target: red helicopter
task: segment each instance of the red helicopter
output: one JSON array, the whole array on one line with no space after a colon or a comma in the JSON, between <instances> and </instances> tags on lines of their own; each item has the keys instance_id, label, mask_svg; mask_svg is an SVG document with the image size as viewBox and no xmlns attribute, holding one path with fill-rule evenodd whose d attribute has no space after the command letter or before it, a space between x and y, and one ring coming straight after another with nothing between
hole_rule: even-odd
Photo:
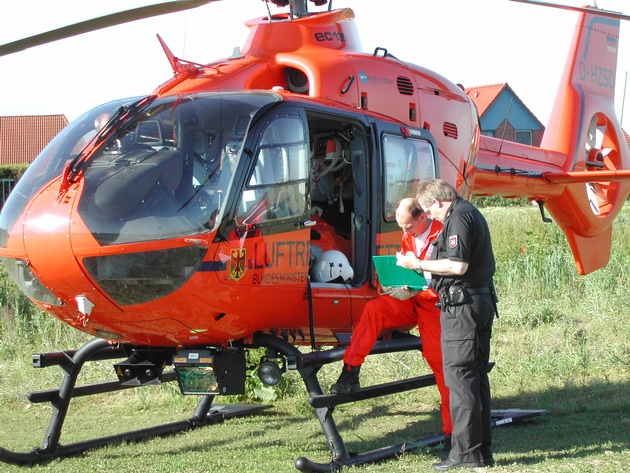
<instances>
[{"instance_id":1,"label":"red helicopter","mask_svg":"<svg viewBox=\"0 0 630 473\"><path fill-rule=\"evenodd\" d=\"M300 456L294 463L299 471L321 471L380 460L410 449L409 443L350 455L331 414L336 405L434 384L432 375L363 388L350 394L324 395L316 374L323 365L340 360L365 303L380 293L371 255L393 254L399 247L401 233L394 220L395 205L402 197L413 196L420 180L438 176L454 184L463 196L494 195L531 198L565 231L579 274L588 274L608 264L612 223L630 193L630 154L613 107L620 20L630 17L592 7L559 7L579 11L578 23L555 104L540 149L481 135L476 107L461 86L428 69L399 60L380 47L371 54L361 52L352 9L334 9L326 0L310 0L316 6L329 5L328 9L310 13L308 0L269 0L290 11L249 20L250 35L238 54L202 65L179 58L159 39L175 74L149 95L102 104L71 123L45 148L18 183L0 214L0 256L8 273L35 304L58 319L95 337L78 350L34 355L34 367L61 366L65 373L60 389L28 393L31 402L51 402L54 412L41 447L25 454L0 448L0 461L23 465L69 455L109 443L198 427L226 417L256 412L265 406L213 409L215 396L243 393L250 350L267 348L258 368L264 382L275 383L286 369L299 371L331 452L331 462L317 463ZM72 397L177 380L183 393L202 395L193 417L179 423L66 445L59 444L63 423ZM212 3L208 0L169 2L115 14L0 46L0 56L114 24ZM116 359L116 381L76 387L77 378L85 361ZM373 354L419 349L422 340L405 332L376 344ZM496 425L509 422L520 414L497 412ZM429 445L444 439L437 435L418 444ZM514 0L557 7L545 2Z\"/></svg>"}]
</instances>

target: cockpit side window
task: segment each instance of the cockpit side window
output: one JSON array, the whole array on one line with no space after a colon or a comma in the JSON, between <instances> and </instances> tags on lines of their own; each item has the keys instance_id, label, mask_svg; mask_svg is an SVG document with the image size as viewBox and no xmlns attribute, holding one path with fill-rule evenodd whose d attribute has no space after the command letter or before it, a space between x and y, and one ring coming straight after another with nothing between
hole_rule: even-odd
<instances>
[{"instance_id":1,"label":"cockpit side window","mask_svg":"<svg viewBox=\"0 0 630 473\"><path fill-rule=\"evenodd\" d=\"M273 117L265 126L257 150L254 168L248 179L240 202L238 219L240 223L251 225L282 221L303 216L306 212L306 184L309 177L308 152L308 144L306 128L302 120L296 116Z\"/></svg>"},{"instance_id":2,"label":"cockpit side window","mask_svg":"<svg viewBox=\"0 0 630 473\"><path fill-rule=\"evenodd\" d=\"M395 210L398 203L402 198L415 196L418 184L422 180L435 177L435 162L433 148L429 142L424 140L386 134L383 138L384 172L384 214L386 221L395 221Z\"/></svg>"}]
</instances>

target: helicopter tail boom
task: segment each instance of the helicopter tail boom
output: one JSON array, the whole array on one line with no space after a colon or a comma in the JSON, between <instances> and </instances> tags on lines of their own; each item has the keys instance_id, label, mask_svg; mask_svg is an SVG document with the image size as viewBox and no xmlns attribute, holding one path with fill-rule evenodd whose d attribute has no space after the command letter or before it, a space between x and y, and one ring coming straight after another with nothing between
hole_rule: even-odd
<instances>
[{"instance_id":1,"label":"helicopter tail boom","mask_svg":"<svg viewBox=\"0 0 630 473\"><path fill-rule=\"evenodd\" d=\"M566 235L580 274L587 274L607 265L610 254L611 224L630 194L630 151L614 109L615 83L620 25L621 15L616 17L592 7L581 9L554 106L540 148L504 142L496 138L481 137L477 159L468 170L473 195L497 194L509 197L525 197L545 203L545 207Z\"/></svg>"}]
</instances>

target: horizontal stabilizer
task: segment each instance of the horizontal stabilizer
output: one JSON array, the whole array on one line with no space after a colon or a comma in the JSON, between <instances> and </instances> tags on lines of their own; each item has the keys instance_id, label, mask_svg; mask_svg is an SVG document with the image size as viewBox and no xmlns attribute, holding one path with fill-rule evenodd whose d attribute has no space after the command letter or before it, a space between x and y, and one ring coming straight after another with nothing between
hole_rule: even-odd
<instances>
[{"instance_id":1,"label":"horizontal stabilizer","mask_svg":"<svg viewBox=\"0 0 630 473\"><path fill-rule=\"evenodd\" d=\"M589 183L596 182L630 182L630 170L621 170L617 171L588 171L566 172L552 172L544 173L543 176L545 180L553 184Z\"/></svg>"}]
</instances>

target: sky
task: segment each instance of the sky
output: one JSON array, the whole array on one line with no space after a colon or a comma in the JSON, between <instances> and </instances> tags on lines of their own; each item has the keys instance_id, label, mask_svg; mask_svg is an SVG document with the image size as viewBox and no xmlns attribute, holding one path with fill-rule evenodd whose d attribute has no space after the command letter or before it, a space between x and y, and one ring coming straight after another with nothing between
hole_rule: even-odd
<instances>
[{"instance_id":1,"label":"sky","mask_svg":"<svg viewBox=\"0 0 630 473\"><path fill-rule=\"evenodd\" d=\"M384 48L399 59L425 67L467 87L501 83L507 83L543 124L547 124L573 33L578 13L504 0L333 0L333 8L349 7L353 9L364 52L372 53L376 47ZM235 48L244 45L249 30L244 24L247 20L267 15L263 0L221 0L195 9L133 22L50 43L0 58L0 116L64 114L70 122L95 106L115 99L147 94L172 77L172 70L156 37L158 33L177 57L200 63L205 63L230 56ZM2 44L95 17L159 2L155 0L120 0L96 1L74 0L30 0L26 2L0 2L0 44ZM630 21L622 21L617 74L616 108L619 117L624 113L622 126L630 127L630 92L624 94L626 78L630 69ZM597 7L630 14L630 2L626 0L597 0ZM592 4L593 0L552 0L558 3L576 6ZM288 10L271 7L272 13Z\"/></svg>"}]
</instances>

